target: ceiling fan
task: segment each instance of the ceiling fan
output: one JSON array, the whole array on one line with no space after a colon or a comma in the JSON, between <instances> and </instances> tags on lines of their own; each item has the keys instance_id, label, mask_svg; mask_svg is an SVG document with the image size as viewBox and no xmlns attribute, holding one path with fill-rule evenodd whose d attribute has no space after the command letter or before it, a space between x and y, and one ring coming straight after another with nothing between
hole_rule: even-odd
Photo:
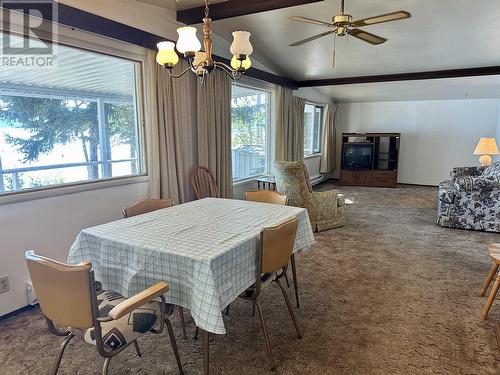
<instances>
[{"instance_id":1,"label":"ceiling fan","mask_svg":"<svg viewBox=\"0 0 500 375\"><path fill-rule=\"evenodd\" d=\"M351 35L366 42L374 45L378 45L383 43L388 40L386 39L357 28L385 22L394 21L411 17L410 13L402 10L394 12L376 16L353 21L353 17L350 15L345 13L345 0L341 0L341 13L332 17L331 22L326 22L299 16L291 17L292 20L328 27L330 30L299 41L289 45L292 46L299 46L328 35L333 34L337 37L342 37L347 35Z\"/></svg>"}]
</instances>

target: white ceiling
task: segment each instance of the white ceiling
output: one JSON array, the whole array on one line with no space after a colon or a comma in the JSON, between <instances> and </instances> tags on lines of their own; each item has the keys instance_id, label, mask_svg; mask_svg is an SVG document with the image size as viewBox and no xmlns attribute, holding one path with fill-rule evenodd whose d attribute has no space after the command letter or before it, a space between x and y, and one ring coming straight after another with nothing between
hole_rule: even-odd
<instances>
[{"instance_id":1,"label":"white ceiling","mask_svg":"<svg viewBox=\"0 0 500 375\"><path fill-rule=\"evenodd\" d=\"M351 37L337 40L337 56L335 69L331 66L333 37L325 37L299 47L288 47L290 43L326 31L325 27L299 23L288 18L292 16L303 16L328 21L330 17L338 13L341 0L327 0L322 2L222 20L214 21L214 32L229 41L233 30L249 30L252 34L251 40L255 48L255 57L276 72L298 80L409 72L500 65L500 0L346 0L346 11L358 19L398 10L408 10L413 18L364 27L365 30L387 38L387 42L379 46L373 46Z\"/></svg>"},{"instance_id":2,"label":"white ceiling","mask_svg":"<svg viewBox=\"0 0 500 375\"><path fill-rule=\"evenodd\" d=\"M332 98L337 102L358 102L403 101L440 100L467 99L500 99L500 76L483 76L479 77L469 77L445 79L391 82L347 85L320 87L316 88L322 94Z\"/></svg>"}]
</instances>

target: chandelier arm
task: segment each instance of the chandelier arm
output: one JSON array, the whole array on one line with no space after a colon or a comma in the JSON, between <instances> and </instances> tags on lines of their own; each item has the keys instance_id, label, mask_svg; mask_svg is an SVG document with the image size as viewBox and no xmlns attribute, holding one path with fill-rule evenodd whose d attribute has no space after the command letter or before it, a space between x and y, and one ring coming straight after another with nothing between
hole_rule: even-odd
<instances>
[{"instance_id":1,"label":"chandelier arm","mask_svg":"<svg viewBox=\"0 0 500 375\"><path fill-rule=\"evenodd\" d=\"M172 78L176 79L180 78L186 74L187 72L191 70L191 67L188 67L182 72L178 75L173 74L171 69L168 69L169 75Z\"/></svg>"},{"instance_id":2,"label":"chandelier arm","mask_svg":"<svg viewBox=\"0 0 500 375\"><path fill-rule=\"evenodd\" d=\"M224 63L220 62L214 62L214 64L217 68L218 67L228 75L234 80L241 78L241 74L238 77L238 73L241 73L231 68L231 67Z\"/></svg>"}]
</instances>

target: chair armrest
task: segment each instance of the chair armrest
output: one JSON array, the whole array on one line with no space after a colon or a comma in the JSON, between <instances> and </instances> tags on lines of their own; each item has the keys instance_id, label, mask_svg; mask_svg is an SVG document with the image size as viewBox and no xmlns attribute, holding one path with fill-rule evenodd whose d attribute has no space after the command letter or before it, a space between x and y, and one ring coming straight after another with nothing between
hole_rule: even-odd
<instances>
[{"instance_id":1,"label":"chair armrest","mask_svg":"<svg viewBox=\"0 0 500 375\"><path fill-rule=\"evenodd\" d=\"M439 188L438 196L440 201L451 204L453 203L455 198L454 185L453 181L449 180L447 180L440 183Z\"/></svg>"},{"instance_id":2,"label":"chair armrest","mask_svg":"<svg viewBox=\"0 0 500 375\"><path fill-rule=\"evenodd\" d=\"M483 172L485 168L486 167L480 167L474 166L476 167L457 167L453 169L450 175L453 180L460 177L469 177L480 176Z\"/></svg>"},{"instance_id":3,"label":"chair armrest","mask_svg":"<svg viewBox=\"0 0 500 375\"><path fill-rule=\"evenodd\" d=\"M459 191L471 192L477 190L487 190L500 189L500 179L495 176L484 177L460 177L455 180L454 183L455 188Z\"/></svg>"},{"instance_id":4,"label":"chair armrest","mask_svg":"<svg viewBox=\"0 0 500 375\"><path fill-rule=\"evenodd\" d=\"M114 320L119 319L132 311L145 304L150 302L160 296L164 294L169 290L169 286L165 282L161 282L131 297L120 303L111 310L107 315Z\"/></svg>"}]
</instances>

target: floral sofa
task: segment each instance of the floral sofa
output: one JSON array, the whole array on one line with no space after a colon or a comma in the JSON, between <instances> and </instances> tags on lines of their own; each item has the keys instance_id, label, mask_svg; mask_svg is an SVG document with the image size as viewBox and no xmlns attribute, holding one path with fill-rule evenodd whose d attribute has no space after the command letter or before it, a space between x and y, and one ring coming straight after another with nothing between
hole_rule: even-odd
<instances>
[{"instance_id":1,"label":"floral sofa","mask_svg":"<svg viewBox=\"0 0 500 375\"><path fill-rule=\"evenodd\" d=\"M437 223L443 226L455 228L478 230L500 233L500 161L486 168L482 167L475 167L455 168L451 174L451 180L443 181L439 186L439 195Z\"/></svg>"},{"instance_id":2,"label":"floral sofa","mask_svg":"<svg viewBox=\"0 0 500 375\"><path fill-rule=\"evenodd\" d=\"M299 207L307 208L313 231L316 232L323 231L344 225L344 197L335 190L319 192L313 192L305 165L300 162L275 162L273 168L277 191L287 196L289 200L289 205Z\"/></svg>"}]
</instances>

